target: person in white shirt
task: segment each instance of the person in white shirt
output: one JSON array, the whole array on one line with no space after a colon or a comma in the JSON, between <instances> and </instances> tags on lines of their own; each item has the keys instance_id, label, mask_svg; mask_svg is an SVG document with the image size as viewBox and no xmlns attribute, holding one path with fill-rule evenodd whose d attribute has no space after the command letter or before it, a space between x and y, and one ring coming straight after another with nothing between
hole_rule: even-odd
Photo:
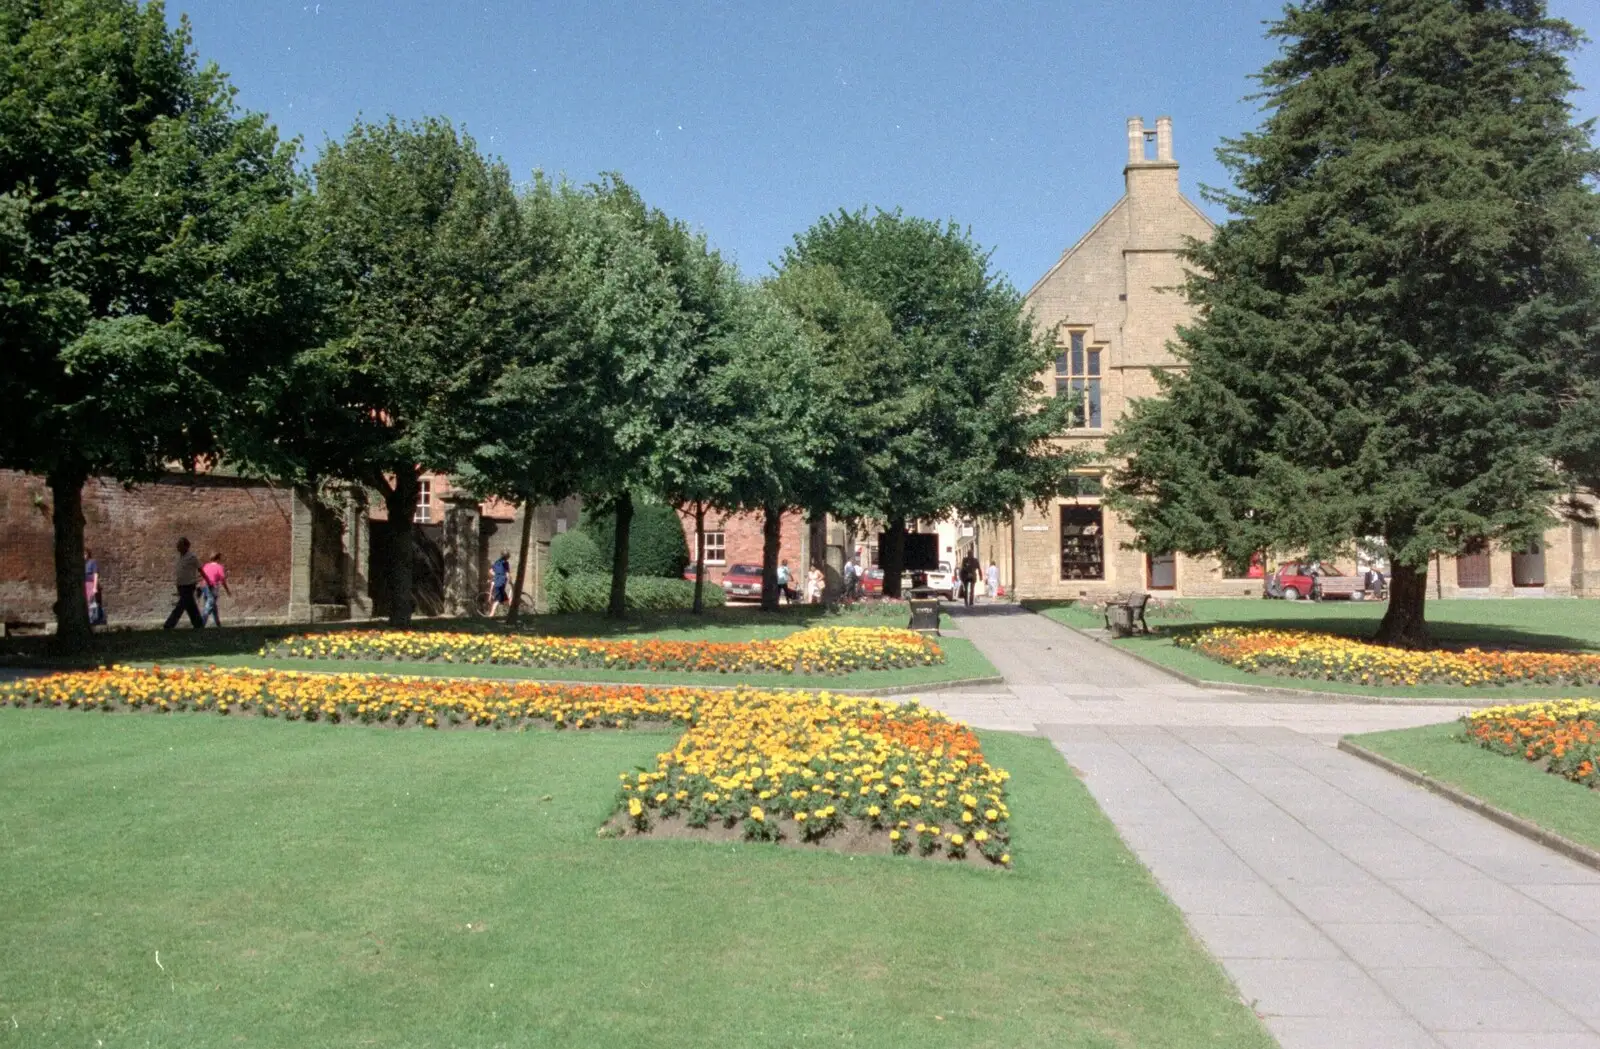
<instances>
[{"instance_id":1,"label":"person in white shirt","mask_svg":"<svg viewBox=\"0 0 1600 1049\"><path fill-rule=\"evenodd\" d=\"M196 589L202 578L202 565L191 549L188 538L180 537L177 542L177 558L175 568L175 583L178 597L177 602L164 624L164 629L174 629L182 615L187 614L193 629L201 629L204 625L204 620L196 601Z\"/></svg>"},{"instance_id":2,"label":"person in white shirt","mask_svg":"<svg viewBox=\"0 0 1600 1049\"><path fill-rule=\"evenodd\" d=\"M988 597L993 598L998 597L999 589L999 572L996 564L991 560L985 571L985 578L987 586Z\"/></svg>"}]
</instances>

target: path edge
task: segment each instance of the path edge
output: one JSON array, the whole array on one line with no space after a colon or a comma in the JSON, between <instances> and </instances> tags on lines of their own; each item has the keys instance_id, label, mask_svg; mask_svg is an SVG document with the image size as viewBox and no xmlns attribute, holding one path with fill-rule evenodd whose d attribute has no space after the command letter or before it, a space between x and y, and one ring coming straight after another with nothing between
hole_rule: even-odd
<instances>
[{"instance_id":1,"label":"path edge","mask_svg":"<svg viewBox=\"0 0 1600 1049\"><path fill-rule=\"evenodd\" d=\"M1600 852L1558 834L1459 789L1343 738L1337 748L1427 790L1587 867L1600 871Z\"/></svg>"}]
</instances>

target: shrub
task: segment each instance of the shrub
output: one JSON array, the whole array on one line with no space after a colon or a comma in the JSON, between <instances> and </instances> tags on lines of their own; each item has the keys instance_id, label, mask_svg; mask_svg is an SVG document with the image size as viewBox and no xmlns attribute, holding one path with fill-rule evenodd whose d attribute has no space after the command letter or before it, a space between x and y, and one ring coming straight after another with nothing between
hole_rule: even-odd
<instances>
[{"instance_id":1,"label":"shrub","mask_svg":"<svg viewBox=\"0 0 1600 1049\"><path fill-rule=\"evenodd\" d=\"M630 525L629 544L629 576L680 578L691 560L683 525L675 510L667 505L645 503L635 505ZM586 511L580 528L590 536L598 549L602 564L600 571L610 572L615 541L615 515L610 513L589 516Z\"/></svg>"},{"instance_id":2,"label":"shrub","mask_svg":"<svg viewBox=\"0 0 1600 1049\"><path fill-rule=\"evenodd\" d=\"M556 577L562 576L603 573L609 571L609 558L603 555L593 538L579 528L555 536L550 545L550 565Z\"/></svg>"},{"instance_id":3,"label":"shrub","mask_svg":"<svg viewBox=\"0 0 1600 1049\"><path fill-rule=\"evenodd\" d=\"M593 573L579 573L568 575L552 575L547 587L550 611L558 613L582 612L586 613L605 612L608 606L611 580L609 574ZM693 604L694 583L686 580L631 575L627 581L627 609L631 611L652 612L690 610ZM725 604L721 588L707 583L702 600L707 608Z\"/></svg>"}]
</instances>

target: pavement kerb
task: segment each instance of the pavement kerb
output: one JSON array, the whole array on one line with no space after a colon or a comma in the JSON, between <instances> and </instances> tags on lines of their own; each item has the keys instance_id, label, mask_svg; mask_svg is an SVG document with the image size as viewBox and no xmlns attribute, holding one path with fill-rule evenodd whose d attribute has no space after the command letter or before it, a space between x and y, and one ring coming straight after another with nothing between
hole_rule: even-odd
<instances>
[{"instance_id":1,"label":"pavement kerb","mask_svg":"<svg viewBox=\"0 0 1600 1049\"><path fill-rule=\"evenodd\" d=\"M956 690L984 686L1005 684L1002 676L992 676L936 681L918 685L887 686L867 689L853 688L829 688L825 683L768 685L747 682L723 684L689 684L655 681L646 682L577 680L506 677L461 673L447 676L477 680L579 687L596 687L693 688L711 691L729 691L758 688L769 691L824 692L837 695L868 697L886 697ZM279 669L301 673L335 675L349 672L330 669L286 666L280 668L249 667L245 668L224 667L219 669ZM158 663L140 662L126 665L144 668L160 666L202 669L205 664L183 663ZM397 676L444 678L448 675L416 674L397 669L392 671L362 671L362 673L390 674ZM452 664L453 667L470 668L472 664Z\"/></svg>"},{"instance_id":2,"label":"pavement kerb","mask_svg":"<svg viewBox=\"0 0 1600 1049\"><path fill-rule=\"evenodd\" d=\"M1600 852L1560 835L1447 784L1428 776L1346 739L1339 740L1339 749L1419 786L1585 866L1600 871Z\"/></svg>"},{"instance_id":3,"label":"pavement kerb","mask_svg":"<svg viewBox=\"0 0 1600 1049\"><path fill-rule=\"evenodd\" d=\"M1311 700L1376 705L1424 706L1488 706L1505 702L1504 697L1485 698L1479 701L1472 698L1422 697L1391 697L1352 693L1346 693L1210 680L1204 679L1173 669L1158 661L1134 651L1115 645L1113 641L1084 629L1052 619L1056 623L1096 643L1116 651L1187 684L1213 691L1236 691L1284 696L1286 703L1302 697Z\"/></svg>"}]
</instances>

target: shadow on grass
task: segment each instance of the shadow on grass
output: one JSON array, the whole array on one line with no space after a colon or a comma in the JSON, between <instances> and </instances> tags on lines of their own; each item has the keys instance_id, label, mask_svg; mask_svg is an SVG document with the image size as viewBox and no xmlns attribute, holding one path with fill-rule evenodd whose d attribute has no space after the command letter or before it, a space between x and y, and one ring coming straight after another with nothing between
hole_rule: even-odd
<instances>
[{"instance_id":1,"label":"shadow on grass","mask_svg":"<svg viewBox=\"0 0 1600 1049\"><path fill-rule=\"evenodd\" d=\"M619 638L711 632L716 640L736 640L756 636L771 636L814 626L905 626L909 616L903 603L886 601L841 608L813 605L784 605L776 612L764 612L755 606L710 608L700 615L686 612L637 613L618 621L599 614L544 614L524 617L514 628L498 618L431 618L414 620L410 630L603 638ZM175 629L111 630L97 634L89 651L70 655L54 652L52 636L27 636L0 638L0 667L73 669L127 662L156 662L254 654L271 641L293 635L387 628L384 620L351 623L301 624L194 629L184 626Z\"/></svg>"}]
</instances>

